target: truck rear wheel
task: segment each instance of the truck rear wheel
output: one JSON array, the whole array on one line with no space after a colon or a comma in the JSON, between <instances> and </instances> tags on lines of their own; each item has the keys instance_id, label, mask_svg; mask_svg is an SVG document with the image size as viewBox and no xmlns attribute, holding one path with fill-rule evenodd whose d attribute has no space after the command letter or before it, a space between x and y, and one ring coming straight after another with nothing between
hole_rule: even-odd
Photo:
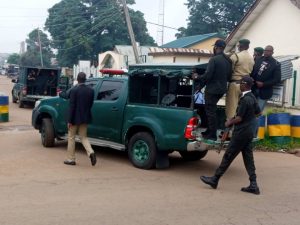
<instances>
[{"instance_id":1,"label":"truck rear wheel","mask_svg":"<svg viewBox=\"0 0 300 225\"><path fill-rule=\"evenodd\" d=\"M55 142L54 128L51 119L47 118L44 118L42 121L42 125L40 130L41 136L42 145L45 147L53 147Z\"/></svg>"},{"instance_id":2,"label":"truck rear wheel","mask_svg":"<svg viewBox=\"0 0 300 225\"><path fill-rule=\"evenodd\" d=\"M150 169L154 167L156 160L156 154L157 148L154 139L152 135L146 132L139 132L134 135L133 135L129 141L128 150L128 156L133 165L138 168L145 169Z\"/></svg>"},{"instance_id":3,"label":"truck rear wheel","mask_svg":"<svg viewBox=\"0 0 300 225\"><path fill-rule=\"evenodd\" d=\"M21 95L19 95L19 99L18 100L19 104L19 108L24 108L24 103L21 98Z\"/></svg>"},{"instance_id":4,"label":"truck rear wheel","mask_svg":"<svg viewBox=\"0 0 300 225\"><path fill-rule=\"evenodd\" d=\"M183 151L179 152L182 158L187 161L194 161L199 160L205 157L208 151L209 150L204 150L206 151L193 151L189 152L187 151Z\"/></svg>"},{"instance_id":5,"label":"truck rear wheel","mask_svg":"<svg viewBox=\"0 0 300 225\"><path fill-rule=\"evenodd\" d=\"M13 103L17 103L17 99L14 95L12 91L12 101Z\"/></svg>"}]
</instances>

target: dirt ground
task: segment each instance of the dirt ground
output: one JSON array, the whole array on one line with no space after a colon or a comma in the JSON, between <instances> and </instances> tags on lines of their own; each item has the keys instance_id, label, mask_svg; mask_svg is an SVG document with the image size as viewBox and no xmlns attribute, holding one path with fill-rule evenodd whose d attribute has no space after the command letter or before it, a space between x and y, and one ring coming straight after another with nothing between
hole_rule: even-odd
<instances>
[{"instance_id":1,"label":"dirt ground","mask_svg":"<svg viewBox=\"0 0 300 225\"><path fill-rule=\"evenodd\" d=\"M255 160L257 169L258 183L261 189L261 195L254 195L241 192L240 187L248 185L248 180L241 156L238 156L220 182L217 190L213 190L199 180L199 175L212 175L214 171L220 162L223 152L219 155L213 150L202 160L194 162L185 162L176 154L171 155L171 167L167 170L153 170L147 171L134 168L130 163L125 153L99 148L95 148L99 163L93 168L82 147L78 144L77 159L78 166L67 166L63 164L66 154L66 142L57 143L54 148L44 148L41 144L39 133L31 127L31 107L20 109L16 104L10 103L10 122L0 124L0 225L7 225L117 225L121 224L136 225L248 225L298 225L300 220L300 196L299 192L300 182L300 158L292 154L260 152L255 152ZM0 92L10 93L12 84L6 77L0 76Z\"/></svg>"}]
</instances>

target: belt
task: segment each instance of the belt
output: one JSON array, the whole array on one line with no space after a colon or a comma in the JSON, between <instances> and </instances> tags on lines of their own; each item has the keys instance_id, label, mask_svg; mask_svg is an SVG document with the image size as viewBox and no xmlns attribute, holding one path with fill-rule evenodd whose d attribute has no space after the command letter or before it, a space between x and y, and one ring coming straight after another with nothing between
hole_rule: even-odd
<instances>
[{"instance_id":1,"label":"belt","mask_svg":"<svg viewBox=\"0 0 300 225\"><path fill-rule=\"evenodd\" d=\"M230 80L229 83L236 83L240 81L241 80Z\"/></svg>"},{"instance_id":2,"label":"belt","mask_svg":"<svg viewBox=\"0 0 300 225\"><path fill-rule=\"evenodd\" d=\"M244 76L249 76L249 74L245 75L232 75L235 76L241 77L241 79L237 80L230 80L229 83L232 83L240 81Z\"/></svg>"}]
</instances>

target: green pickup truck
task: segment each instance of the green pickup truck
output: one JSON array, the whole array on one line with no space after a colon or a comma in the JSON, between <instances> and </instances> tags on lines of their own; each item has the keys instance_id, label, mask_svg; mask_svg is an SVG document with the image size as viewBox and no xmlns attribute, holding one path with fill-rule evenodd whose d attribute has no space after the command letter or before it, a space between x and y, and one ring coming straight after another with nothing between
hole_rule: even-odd
<instances>
[{"instance_id":1,"label":"green pickup truck","mask_svg":"<svg viewBox=\"0 0 300 225\"><path fill-rule=\"evenodd\" d=\"M88 136L92 145L107 147L128 152L128 157L134 166L142 169L165 168L169 166L168 154L177 150L185 160L199 160L207 154L207 145L199 140L197 129L200 121L193 104L194 83L190 76L195 69L199 73L204 73L207 64L197 65L141 65L131 66L125 76L119 70L103 70L104 77L88 79L85 83L94 89L95 97L92 109L93 122L88 126ZM32 114L32 124L35 129L39 130L43 146L48 147L54 146L56 140L67 140L67 118L68 100L66 92L62 92L59 97L45 99L37 102Z\"/></svg>"}]
</instances>

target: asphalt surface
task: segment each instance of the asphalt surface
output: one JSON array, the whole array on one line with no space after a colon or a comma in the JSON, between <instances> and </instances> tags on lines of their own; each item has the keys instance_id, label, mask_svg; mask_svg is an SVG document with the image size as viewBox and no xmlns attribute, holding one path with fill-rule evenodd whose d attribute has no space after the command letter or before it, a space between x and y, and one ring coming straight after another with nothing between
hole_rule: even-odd
<instances>
[{"instance_id":1,"label":"asphalt surface","mask_svg":"<svg viewBox=\"0 0 300 225\"><path fill-rule=\"evenodd\" d=\"M300 196L299 192L300 182L300 158L290 154L278 153L258 152L254 154L257 169L258 181L261 191L261 195L254 195L241 192L240 188L248 185L248 179L240 154L227 172L221 179L217 190L213 190L199 180L200 175L212 175L214 171L220 162L223 152L219 155L213 150L202 160L194 162L185 162L176 154L171 154L171 164L169 170L153 170L147 171L134 168L130 163L125 153L115 151L107 149L95 148L98 159L96 166L92 167L86 154L81 146L77 144L77 166L68 166L63 164L66 154L66 142L57 143L54 148L46 148L42 147L39 133L30 126L32 108L28 107L21 109L16 104L10 103L10 122L0 124L0 225L117 225L121 224L136 225L171 225L175 224L188 225L298 225L300 220ZM9 79L0 75L0 92L10 93L12 85Z\"/></svg>"}]
</instances>

